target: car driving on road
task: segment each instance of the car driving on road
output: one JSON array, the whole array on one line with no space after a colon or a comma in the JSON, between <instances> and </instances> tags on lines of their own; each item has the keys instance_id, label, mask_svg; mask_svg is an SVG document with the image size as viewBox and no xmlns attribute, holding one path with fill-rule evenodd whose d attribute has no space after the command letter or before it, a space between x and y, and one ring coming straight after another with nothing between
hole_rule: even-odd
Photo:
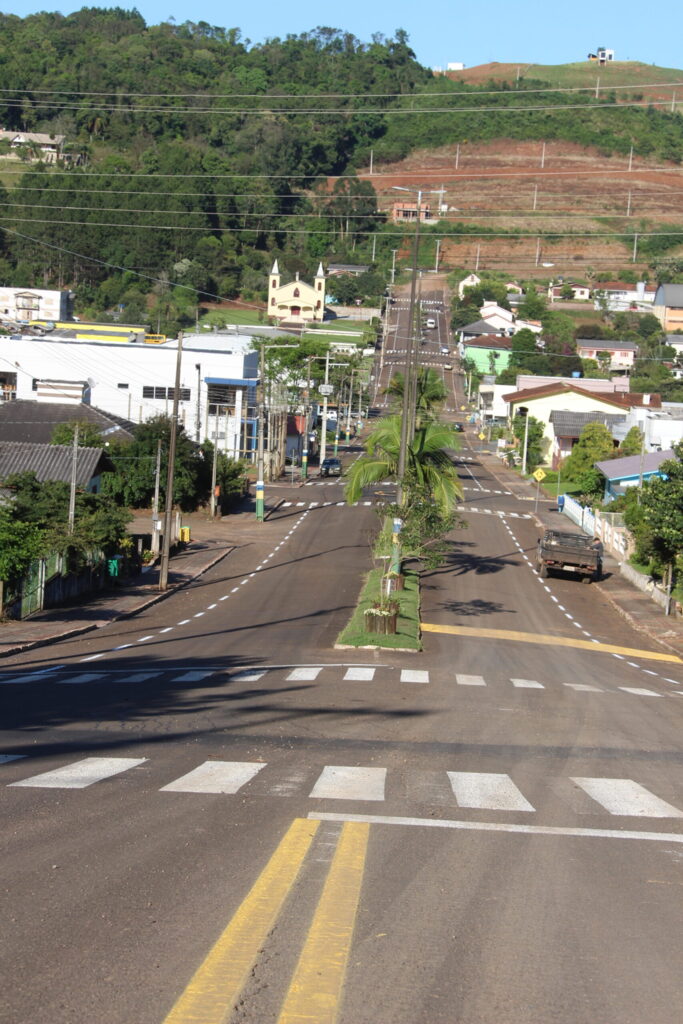
<instances>
[{"instance_id":1,"label":"car driving on road","mask_svg":"<svg viewBox=\"0 0 683 1024\"><path fill-rule=\"evenodd\" d=\"M320 475L325 477L328 476L341 476L341 463L339 459L331 457L329 458L325 458L322 463L320 469Z\"/></svg>"}]
</instances>

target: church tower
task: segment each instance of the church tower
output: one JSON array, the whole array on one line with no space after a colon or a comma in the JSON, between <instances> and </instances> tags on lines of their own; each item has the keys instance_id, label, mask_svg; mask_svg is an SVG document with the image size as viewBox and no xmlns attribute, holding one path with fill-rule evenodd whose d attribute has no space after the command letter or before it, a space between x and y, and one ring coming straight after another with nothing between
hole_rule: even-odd
<instances>
[{"instance_id":1,"label":"church tower","mask_svg":"<svg viewBox=\"0 0 683 1024\"><path fill-rule=\"evenodd\" d=\"M277 292L280 288L281 276L279 270L277 258L274 262L269 278L268 297L268 316L274 315L277 305Z\"/></svg>"},{"instance_id":2,"label":"church tower","mask_svg":"<svg viewBox=\"0 0 683 1024\"><path fill-rule=\"evenodd\" d=\"M326 280L322 264L322 262L320 262L314 281L314 286L316 298L314 312L314 319L322 321L324 316L325 302L325 292Z\"/></svg>"}]
</instances>

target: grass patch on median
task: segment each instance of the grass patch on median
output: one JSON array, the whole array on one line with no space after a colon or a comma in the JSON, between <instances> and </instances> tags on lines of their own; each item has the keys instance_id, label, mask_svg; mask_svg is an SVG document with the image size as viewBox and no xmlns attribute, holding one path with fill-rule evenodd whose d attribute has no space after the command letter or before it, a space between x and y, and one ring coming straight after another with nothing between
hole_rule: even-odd
<instances>
[{"instance_id":1,"label":"grass patch on median","mask_svg":"<svg viewBox=\"0 0 683 1024\"><path fill-rule=\"evenodd\" d=\"M420 638L420 607L419 576L417 572L405 570L405 590L392 593L391 597L399 602L399 612L396 633L388 635L369 633L365 630L364 611L372 607L379 598L383 570L374 568L368 575L355 610L349 622L337 639L337 644L358 647L375 647L393 649L423 650Z\"/></svg>"}]
</instances>

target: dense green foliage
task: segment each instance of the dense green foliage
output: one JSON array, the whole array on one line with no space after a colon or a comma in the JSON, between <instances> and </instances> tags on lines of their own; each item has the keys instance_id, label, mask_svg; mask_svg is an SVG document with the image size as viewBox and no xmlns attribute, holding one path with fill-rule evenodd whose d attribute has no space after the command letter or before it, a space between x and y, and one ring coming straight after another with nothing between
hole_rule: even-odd
<instances>
[{"instance_id":1,"label":"dense green foliage","mask_svg":"<svg viewBox=\"0 0 683 1024\"><path fill-rule=\"evenodd\" d=\"M678 443L674 448L675 458L665 461L660 467L663 477L655 476L644 483L642 488L629 488L626 495L609 507L623 509L626 524L636 540L636 559L643 564L647 564L655 574L662 575L666 566L673 566L680 571L683 567L683 443Z\"/></svg>"},{"instance_id":2,"label":"dense green foliage","mask_svg":"<svg viewBox=\"0 0 683 1024\"><path fill-rule=\"evenodd\" d=\"M537 94L543 83L531 81L480 88L436 77L416 62L404 31L366 43L343 31L326 28L250 46L237 30L198 23L147 25L136 10L85 8L67 16L44 12L24 18L0 14L4 50L0 68L0 119L5 128L65 135L65 160L55 168L42 166L30 144L17 162L3 162L0 279L18 286L42 285L75 288L79 313L100 317L107 311L120 311L128 322L149 323L152 329L171 334L194 320L198 302L217 297L262 301L270 262L277 255L283 274L312 275L319 259L375 263L365 278L337 279L334 287L340 300L377 299L396 239L386 228L371 184L353 176L374 151L375 162L397 159L417 148L494 139L565 139L612 153L649 155L676 161L683 160L683 118L654 108L606 107L617 94ZM426 247L435 232L495 234L496 228L450 223L425 230ZM641 241L651 259L671 245L666 237Z\"/></svg>"}]
</instances>

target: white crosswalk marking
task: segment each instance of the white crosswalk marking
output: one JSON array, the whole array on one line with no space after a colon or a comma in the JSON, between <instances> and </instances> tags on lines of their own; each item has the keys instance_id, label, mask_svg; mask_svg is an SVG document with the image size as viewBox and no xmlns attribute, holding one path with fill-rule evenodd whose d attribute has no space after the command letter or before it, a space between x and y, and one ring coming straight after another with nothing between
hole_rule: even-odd
<instances>
[{"instance_id":1,"label":"white crosswalk marking","mask_svg":"<svg viewBox=\"0 0 683 1024\"><path fill-rule=\"evenodd\" d=\"M61 768L50 771L19 781L9 784L14 787L81 789L121 773L144 763L148 758L89 757Z\"/></svg>"},{"instance_id":2,"label":"white crosswalk marking","mask_svg":"<svg viewBox=\"0 0 683 1024\"><path fill-rule=\"evenodd\" d=\"M372 681L374 677L375 669L371 667L354 666L347 669L343 680L356 681Z\"/></svg>"},{"instance_id":3,"label":"white crosswalk marking","mask_svg":"<svg viewBox=\"0 0 683 1024\"><path fill-rule=\"evenodd\" d=\"M266 674L265 670L244 670L231 675L231 680L239 682L253 682L257 681Z\"/></svg>"},{"instance_id":4,"label":"white crosswalk marking","mask_svg":"<svg viewBox=\"0 0 683 1024\"><path fill-rule=\"evenodd\" d=\"M482 676L476 675L456 674L456 684L463 686L485 686L486 684Z\"/></svg>"},{"instance_id":5,"label":"white crosswalk marking","mask_svg":"<svg viewBox=\"0 0 683 1024\"><path fill-rule=\"evenodd\" d=\"M36 683L46 681L44 674L40 673L33 673L17 676L9 676L0 678L0 684L14 685L17 684Z\"/></svg>"},{"instance_id":6,"label":"white crosswalk marking","mask_svg":"<svg viewBox=\"0 0 683 1024\"><path fill-rule=\"evenodd\" d=\"M400 681L406 683L411 683L424 684L429 683L429 671L413 670L401 670Z\"/></svg>"},{"instance_id":7,"label":"white crosswalk marking","mask_svg":"<svg viewBox=\"0 0 683 1024\"><path fill-rule=\"evenodd\" d=\"M310 798L373 801L384 801L386 774L386 769L377 767L325 766L310 794Z\"/></svg>"},{"instance_id":8,"label":"white crosswalk marking","mask_svg":"<svg viewBox=\"0 0 683 1024\"><path fill-rule=\"evenodd\" d=\"M23 759L26 755L10 754L0 754L0 764L8 763L15 760Z\"/></svg>"},{"instance_id":9,"label":"white crosswalk marking","mask_svg":"<svg viewBox=\"0 0 683 1024\"><path fill-rule=\"evenodd\" d=\"M683 818L683 812L655 795L635 781L627 779L588 778L574 777L571 780L612 815L666 818Z\"/></svg>"},{"instance_id":10,"label":"white crosswalk marking","mask_svg":"<svg viewBox=\"0 0 683 1024\"><path fill-rule=\"evenodd\" d=\"M94 673L78 673L69 677L59 678L55 680L58 684L67 685L81 685L96 681L101 681L106 678L101 671Z\"/></svg>"},{"instance_id":11,"label":"white crosswalk marking","mask_svg":"<svg viewBox=\"0 0 683 1024\"><path fill-rule=\"evenodd\" d=\"M544 689L545 687L540 683L534 680L518 678L510 679L514 687L521 688Z\"/></svg>"},{"instance_id":12,"label":"white crosswalk marking","mask_svg":"<svg viewBox=\"0 0 683 1024\"><path fill-rule=\"evenodd\" d=\"M287 681L314 681L322 670L322 666L314 667L312 666L295 668L286 678Z\"/></svg>"},{"instance_id":13,"label":"white crosswalk marking","mask_svg":"<svg viewBox=\"0 0 683 1024\"><path fill-rule=\"evenodd\" d=\"M628 687L620 686L619 689L625 692L637 695L660 697L663 695L659 693L646 688Z\"/></svg>"},{"instance_id":14,"label":"white crosswalk marking","mask_svg":"<svg viewBox=\"0 0 683 1024\"><path fill-rule=\"evenodd\" d=\"M449 772L448 776L456 799L460 807L499 810L532 812L536 809L526 799L508 775L495 773Z\"/></svg>"},{"instance_id":15,"label":"white crosswalk marking","mask_svg":"<svg viewBox=\"0 0 683 1024\"><path fill-rule=\"evenodd\" d=\"M601 688L587 684L575 683L564 683L565 686L581 692L605 692Z\"/></svg>"},{"instance_id":16,"label":"white crosswalk marking","mask_svg":"<svg viewBox=\"0 0 683 1024\"><path fill-rule=\"evenodd\" d=\"M235 794L265 767L265 763L217 761L208 761L166 786L162 787L160 791L196 793L212 793Z\"/></svg>"}]
</instances>

